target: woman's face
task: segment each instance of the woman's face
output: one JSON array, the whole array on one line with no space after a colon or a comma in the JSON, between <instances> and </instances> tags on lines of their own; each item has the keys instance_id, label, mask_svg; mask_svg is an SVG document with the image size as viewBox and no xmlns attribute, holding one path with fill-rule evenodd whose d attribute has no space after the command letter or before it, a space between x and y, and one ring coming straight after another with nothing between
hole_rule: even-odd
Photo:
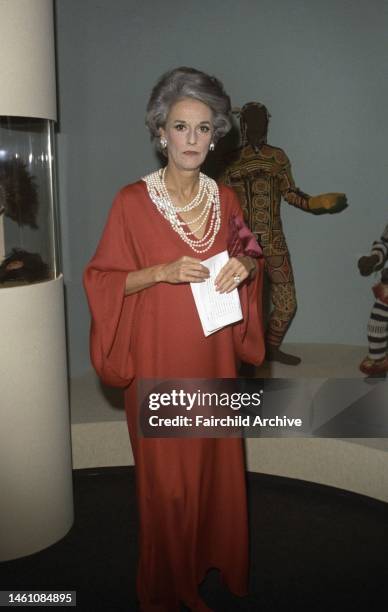
<instances>
[{"instance_id":1,"label":"woman's face","mask_svg":"<svg viewBox=\"0 0 388 612\"><path fill-rule=\"evenodd\" d=\"M200 101L190 98L186 98L177 102L172 106L168 115L165 127L160 129L160 135L167 139L168 163L181 170L194 170L199 169L205 159L209 149L213 134L213 114L211 109L205 104Z\"/></svg>"}]
</instances>

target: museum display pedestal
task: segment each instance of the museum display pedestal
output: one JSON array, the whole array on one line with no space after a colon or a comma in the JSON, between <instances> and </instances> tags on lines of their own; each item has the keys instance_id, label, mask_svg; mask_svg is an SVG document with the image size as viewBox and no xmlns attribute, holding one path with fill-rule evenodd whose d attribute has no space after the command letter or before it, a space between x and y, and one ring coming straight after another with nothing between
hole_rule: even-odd
<instances>
[{"instance_id":1,"label":"museum display pedestal","mask_svg":"<svg viewBox=\"0 0 388 612\"><path fill-rule=\"evenodd\" d=\"M52 0L14 0L0 3L0 38L2 42L0 69L2 84L0 95L0 562L32 554L55 543L67 533L73 522L73 494L63 284L61 268L56 196L54 140L54 124L56 117L55 52L54 45L54 9Z\"/></svg>"},{"instance_id":2,"label":"museum display pedestal","mask_svg":"<svg viewBox=\"0 0 388 612\"><path fill-rule=\"evenodd\" d=\"M70 430L63 296L63 279L61 275L55 280L1 290L0 311L1 362L0 377L1 398L0 403L0 492L0 561L8 560L31 554L53 544L67 533L73 522L73 498Z\"/></svg>"}]
</instances>

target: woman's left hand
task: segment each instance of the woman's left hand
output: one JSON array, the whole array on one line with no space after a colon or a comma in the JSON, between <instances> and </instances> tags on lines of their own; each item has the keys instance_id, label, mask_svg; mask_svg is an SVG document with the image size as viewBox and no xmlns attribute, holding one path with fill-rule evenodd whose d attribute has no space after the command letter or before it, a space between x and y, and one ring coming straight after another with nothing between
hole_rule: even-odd
<instances>
[{"instance_id":1,"label":"woman's left hand","mask_svg":"<svg viewBox=\"0 0 388 612\"><path fill-rule=\"evenodd\" d=\"M221 293L228 293L239 286L256 268L256 262L254 258L247 256L242 256L240 257L234 257L230 258L220 271L215 280L215 289Z\"/></svg>"}]
</instances>

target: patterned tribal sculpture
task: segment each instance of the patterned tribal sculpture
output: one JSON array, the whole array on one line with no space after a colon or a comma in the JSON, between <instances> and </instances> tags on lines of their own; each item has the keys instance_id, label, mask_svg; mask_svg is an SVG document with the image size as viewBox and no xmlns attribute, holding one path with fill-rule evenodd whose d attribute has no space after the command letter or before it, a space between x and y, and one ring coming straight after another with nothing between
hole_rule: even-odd
<instances>
[{"instance_id":1,"label":"patterned tribal sculpture","mask_svg":"<svg viewBox=\"0 0 388 612\"><path fill-rule=\"evenodd\" d=\"M280 351L280 346L296 311L297 305L293 272L289 253L282 227L280 212L281 199L302 210L318 214L339 212L347 206L345 195L340 193L330 193L311 197L297 188L292 175L290 161L282 149L267 144L267 131L270 116L265 106L256 102L251 102L244 105L239 112L242 142L241 146L235 154L221 177L221 181L234 188L239 197L247 222L263 249L266 272L270 282L273 309L270 316L266 334L266 359L296 366L300 362L300 358Z\"/></svg>"},{"instance_id":2,"label":"patterned tribal sculpture","mask_svg":"<svg viewBox=\"0 0 388 612\"><path fill-rule=\"evenodd\" d=\"M367 276L375 271L382 270L381 281L373 287L373 292L376 298L373 306L368 324L368 332L369 352L360 365L360 370L364 373L371 377L378 376L385 376L388 369L388 358L387 354L388 342L388 226L387 224L380 240L374 242L369 256L364 256L359 259L358 264L360 272L363 276Z\"/></svg>"}]
</instances>

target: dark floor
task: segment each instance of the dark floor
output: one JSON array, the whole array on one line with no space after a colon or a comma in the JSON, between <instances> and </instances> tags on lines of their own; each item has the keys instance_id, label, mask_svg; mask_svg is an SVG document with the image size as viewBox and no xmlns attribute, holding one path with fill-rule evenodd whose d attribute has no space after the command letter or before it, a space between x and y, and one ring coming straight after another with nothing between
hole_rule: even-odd
<instances>
[{"instance_id":1,"label":"dark floor","mask_svg":"<svg viewBox=\"0 0 388 612\"><path fill-rule=\"evenodd\" d=\"M388 611L388 505L331 488L266 475L250 474L248 478L249 491L251 554L250 596L242 600L231 596L218 588L217 573L212 571L200 589L204 599L216 612L251 611L273 612L301 610L329 612L340 610L367 611ZM117 610L136 611L135 576L137 552L137 525L133 468L104 468L74 471L76 521L67 536L48 549L24 558L0 564L0 589L47 590L76 590L78 611Z\"/></svg>"}]
</instances>

